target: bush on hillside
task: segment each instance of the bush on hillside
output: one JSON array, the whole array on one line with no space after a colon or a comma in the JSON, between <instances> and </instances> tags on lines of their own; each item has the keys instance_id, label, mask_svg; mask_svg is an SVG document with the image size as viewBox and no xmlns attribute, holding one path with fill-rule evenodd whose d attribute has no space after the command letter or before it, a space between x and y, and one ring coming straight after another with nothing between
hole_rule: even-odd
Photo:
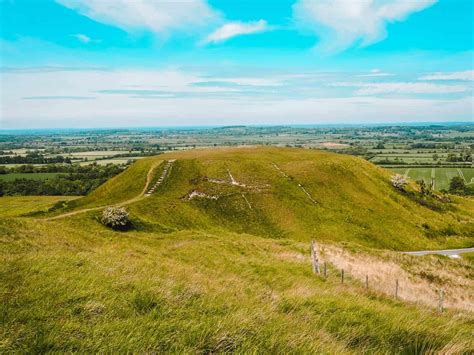
<instances>
[{"instance_id":1,"label":"bush on hillside","mask_svg":"<svg viewBox=\"0 0 474 355\"><path fill-rule=\"evenodd\" d=\"M405 177L399 174L395 174L397 175L392 176L391 180L392 186L399 190L404 191L405 188L408 183Z\"/></svg>"},{"instance_id":2,"label":"bush on hillside","mask_svg":"<svg viewBox=\"0 0 474 355\"><path fill-rule=\"evenodd\" d=\"M449 189L449 193L453 194L462 195L474 195L474 187L466 184L463 178L459 176L455 176L450 180Z\"/></svg>"},{"instance_id":3,"label":"bush on hillside","mask_svg":"<svg viewBox=\"0 0 474 355\"><path fill-rule=\"evenodd\" d=\"M130 226L129 215L125 208L121 207L122 208L116 207L109 207L105 209L104 208L101 219L101 223L110 228L117 230L123 230Z\"/></svg>"},{"instance_id":4,"label":"bush on hillside","mask_svg":"<svg viewBox=\"0 0 474 355\"><path fill-rule=\"evenodd\" d=\"M430 183L429 187L423 179L420 179L416 181L416 182L419 188L421 194L424 195L431 195L431 192L432 186Z\"/></svg>"}]
</instances>

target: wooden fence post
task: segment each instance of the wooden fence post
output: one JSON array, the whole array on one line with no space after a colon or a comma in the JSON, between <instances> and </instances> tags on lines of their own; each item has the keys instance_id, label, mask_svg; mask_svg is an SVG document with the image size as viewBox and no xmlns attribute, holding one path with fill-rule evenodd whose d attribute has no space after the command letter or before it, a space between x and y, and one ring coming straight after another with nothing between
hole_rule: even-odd
<instances>
[{"instance_id":1,"label":"wooden fence post","mask_svg":"<svg viewBox=\"0 0 474 355\"><path fill-rule=\"evenodd\" d=\"M344 269L341 269L341 282L343 285L344 281Z\"/></svg>"},{"instance_id":2,"label":"wooden fence post","mask_svg":"<svg viewBox=\"0 0 474 355\"><path fill-rule=\"evenodd\" d=\"M444 293L444 289L440 289L439 292L439 305L438 303L439 312L442 313L444 309L444 298L445 294Z\"/></svg>"},{"instance_id":3,"label":"wooden fence post","mask_svg":"<svg viewBox=\"0 0 474 355\"><path fill-rule=\"evenodd\" d=\"M313 270L314 273L320 274L320 267L318 257L317 255L316 244L313 240L311 243L311 254Z\"/></svg>"},{"instance_id":4,"label":"wooden fence post","mask_svg":"<svg viewBox=\"0 0 474 355\"><path fill-rule=\"evenodd\" d=\"M370 289L369 288L369 279L368 275L366 275L365 282L366 290Z\"/></svg>"},{"instance_id":5,"label":"wooden fence post","mask_svg":"<svg viewBox=\"0 0 474 355\"><path fill-rule=\"evenodd\" d=\"M398 279L396 279L395 292L395 299L398 300L398 293L399 287L399 283Z\"/></svg>"}]
</instances>

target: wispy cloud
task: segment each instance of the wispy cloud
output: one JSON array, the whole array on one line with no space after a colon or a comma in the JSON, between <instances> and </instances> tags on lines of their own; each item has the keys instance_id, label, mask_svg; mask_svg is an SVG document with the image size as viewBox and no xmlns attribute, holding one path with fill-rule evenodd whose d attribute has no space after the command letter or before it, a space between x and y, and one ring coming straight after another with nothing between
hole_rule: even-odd
<instances>
[{"instance_id":1,"label":"wispy cloud","mask_svg":"<svg viewBox=\"0 0 474 355\"><path fill-rule=\"evenodd\" d=\"M373 83L363 83L365 82L355 83L342 82L332 84L333 86L340 87L353 87L358 89L354 92L358 95L396 94L443 94L462 93L471 90L467 85L447 85L430 83L410 82L395 82Z\"/></svg>"},{"instance_id":2,"label":"wispy cloud","mask_svg":"<svg viewBox=\"0 0 474 355\"><path fill-rule=\"evenodd\" d=\"M393 76L393 74L384 72L379 69L373 69L368 73L356 75L359 77L382 77Z\"/></svg>"},{"instance_id":3,"label":"wispy cloud","mask_svg":"<svg viewBox=\"0 0 474 355\"><path fill-rule=\"evenodd\" d=\"M293 7L294 17L299 25L315 32L320 38L319 46L328 51L338 51L349 47L359 41L363 47L386 38L386 24L392 22L403 20L411 14L424 9L435 4L438 0L394 0L390 1L382 0L307 0L298 0Z\"/></svg>"},{"instance_id":4,"label":"wispy cloud","mask_svg":"<svg viewBox=\"0 0 474 355\"><path fill-rule=\"evenodd\" d=\"M260 71L250 74L246 72L224 76L211 70L188 71L174 68L165 69L121 70L66 70L40 70L35 69L0 72L0 79L3 84L0 100L2 107L2 127L23 127L80 125L84 126L131 125L230 124L236 120L243 124L252 123L291 123L296 123L377 122L403 119L407 121L414 120L465 120L471 118L473 99L469 85L422 82L365 82L362 78L356 83L347 82L355 73L339 72L326 73ZM367 81L379 80L367 77Z\"/></svg>"},{"instance_id":5,"label":"wispy cloud","mask_svg":"<svg viewBox=\"0 0 474 355\"><path fill-rule=\"evenodd\" d=\"M474 70L466 70L468 71L452 72L438 72L426 75L421 77L420 80L444 81L446 80L459 81L474 81Z\"/></svg>"},{"instance_id":6,"label":"wispy cloud","mask_svg":"<svg viewBox=\"0 0 474 355\"><path fill-rule=\"evenodd\" d=\"M91 100L96 99L96 97L86 96L29 96L21 98L24 100Z\"/></svg>"},{"instance_id":7,"label":"wispy cloud","mask_svg":"<svg viewBox=\"0 0 474 355\"><path fill-rule=\"evenodd\" d=\"M90 37L84 34L82 34L78 33L80 34L76 34L70 35L75 38L81 42L86 44L91 42L93 40Z\"/></svg>"},{"instance_id":8,"label":"wispy cloud","mask_svg":"<svg viewBox=\"0 0 474 355\"><path fill-rule=\"evenodd\" d=\"M118 27L128 32L133 32L139 30L146 30L157 33L166 33L171 30L189 30L199 27L205 27L220 17L219 13L210 7L205 0L167 1L142 0L138 1L121 0L55 0L60 4L76 11L83 15L88 17L95 21Z\"/></svg>"},{"instance_id":9,"label":"wispy cloud","mask_svg":"<svg viewBox=\"0 0 474 355\"><path fill-rule=\"evenodd\" d=\"M225 24L206 37L204 41L205 44L210 43L218 43L226 41L234 37L251 34L258 33L266 31L270 29L266 21L261 19L261 20L254 22L250 22L246 23L242 22L230 22Z\"/></svg>"}]
</instances>

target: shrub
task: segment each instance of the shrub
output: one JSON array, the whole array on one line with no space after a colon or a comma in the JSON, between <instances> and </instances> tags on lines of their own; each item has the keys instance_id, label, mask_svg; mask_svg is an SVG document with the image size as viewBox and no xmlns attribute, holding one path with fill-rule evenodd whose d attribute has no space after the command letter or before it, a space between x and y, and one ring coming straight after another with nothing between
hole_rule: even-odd
<instances>
[{"instance_id":1,"label":"shrub","mask_svg":"<svg viewBox=\"0 0 474 355\"><path fill-rule=\"evenodd\" d=\"M405 177L399 174L395 174L397 175L392 176L391 181L392 184L395 188L403 191L408 183Z\"/></svg>"},{"instance_id":2,"label":"shrub","mask_svg":"<svg viewBox=\"0 0 474 355\"><path fill-rule=\"evenodd\" d=\"M126 229L130 224L129 215L125 208L121 207L109 207L105 209L104 208L101 219L101 223L113 229L120 230Z\"/></svg>"},{"instance_id":3,"label":"shrub","mask_svg":"<svg viewBox=\"0 0 474 355\"><path fill-rule=\"evenodd\" d=\"M424 180L422 179L418 180L416 182L419 188L421 194L424 195L431 195L431 191L432 185L428 186Z\"/></svg>"}]
</instances>

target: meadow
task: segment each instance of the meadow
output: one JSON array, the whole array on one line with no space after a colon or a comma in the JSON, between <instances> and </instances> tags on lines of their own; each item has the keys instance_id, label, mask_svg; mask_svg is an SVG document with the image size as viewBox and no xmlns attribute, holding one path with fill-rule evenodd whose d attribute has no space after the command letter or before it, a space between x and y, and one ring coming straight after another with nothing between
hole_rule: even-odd
<instances>
[{"instance_id":1,"label":"meadow","mask_svg":"<svg viewBox=\"0 0 474 355\"><path fill-rule=\"evenodd\" d=\"M474 184L474 168L447 168L425 167L404 167L402 168L390 168L391 171L405 176L412 180L412 181L423 180L429 185L433 178L435 182L435 190L448 190L450 181L454 177L458 176L462 178L466 184Z\"/></svg>"}]
</instances>

